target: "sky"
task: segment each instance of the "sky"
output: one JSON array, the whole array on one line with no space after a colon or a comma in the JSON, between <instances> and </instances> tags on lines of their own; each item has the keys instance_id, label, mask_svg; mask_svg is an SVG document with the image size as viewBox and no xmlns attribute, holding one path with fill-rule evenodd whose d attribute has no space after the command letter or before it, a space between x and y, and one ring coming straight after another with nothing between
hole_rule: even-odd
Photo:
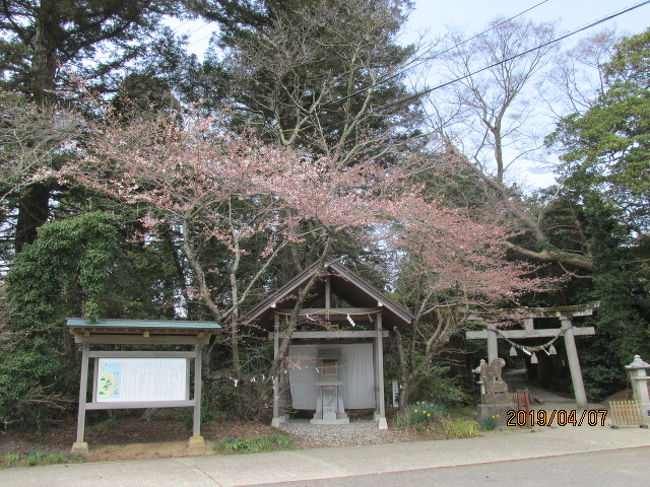
<instances>
[{"instance_id":1,"label":"sky","mask_svg":"<svg viewBox=\"0 0 650 487\"><path fill-rule=\"evenodd\" d=\"M449 1L427 0L415 0L413 9L401 35L401 42L408 44L420 39L431 41L443 35L448 28L453 26L471 35L483 30L488 22L498 16L506 18L512 17L529 8L532 8L519 18L540 22L556 22L560 33L565 33L579 28L610 15L643 2L640 0L545 0L453 0ZM616 17L564 41L561 47L565 48L575 41L590 34L607 29L615 29L618 35L632 35L642 32L650 26L650 3ZM528 191L554 184L553 164L557 157L549 154L550 164L543 165L533 161L520 161L518 173L510 182L515 182ZM189 49L201 59L207 47L212 33L217 27L213 24L195 21L191 22L176 23L172 25L177 34L189 34ZM553 126L550 122L546 133L553 131Z\"/></svg>"},{"instance_id":2,"label":"sky","mask_svg":"<svg viewBox=\"0 0 650 487\"><path fill-rule=\"evenodd\" d=\"M403 33L402 38L405 43L411 42L421 35L436 37L444 33L448 25L453 25L463 30L480 31L487 22L498 16L511 17L526 9L542 2L541 0L464 0L438 1L434 0L416 0ZM593 21L642 2L640 0L549 0L526 13L523 18L535 21L558 21L561 30L566 31L581 27ZM650 26L650 3L593 28L615 28L620 34L635 34L641 32ZM211 33L217 26L197 21L195 22L173 22L172 26L178 34L189 34L190 49L201 57L207 48Z\"/></svg>"},{"instance_id":3,"label":"sky","mask_svg":"<svg viewBox=\"0 0 650 487\"><path fill-rule=\"evenodd\" d=\"M405 39L416 38L417 33L429 32L433 36L442 35L449 24L459 27L463 30L480 31L487 22L498 16L510 17L541 2L541 0L453 0L450 1L417 0L404 33ZM561 30L573 30L610 14L640 3L641 0L549 0L526 13L523 17L536 22L545 21L559 21ZM650 3L609 21L594 29L616 27L621 34L635 34L641 32L650 26Z\"/></svg>"},{"instance_id":4,"label":"sky","mask_svg":"<svg viewBox=\"0 0 650 487\"><path fill-rule=\"evenodd\" d=\"M404 30L402 38L407 42L414 42L423 35L425 40L432 40L443 35L448 27L454 26L465 32L476 33L484 29L487 22L499 16L507 19L531 7L535 7L519 18L540 22L557 22L559 33L565 33L579 28L609 15L643 2L639 0L546 0L502 0L498 2L485 0L454 0L445 2L428 0L417 0ZM518 162L516 171L511 171L509 181L518 183L520 187L528 191L555 184L554 166L557 162L557 155L548 152L542 156L548 163L524 159ZM650 26L650 3L649 3L578 34L564 41L561 46L565 48L580 38L605 29L615 29L619 35L632 35L642 32ZM543 132L550 133L554 127L554 121L536 119L535 123L544 124Z\"/></svg>"}]
</instances>

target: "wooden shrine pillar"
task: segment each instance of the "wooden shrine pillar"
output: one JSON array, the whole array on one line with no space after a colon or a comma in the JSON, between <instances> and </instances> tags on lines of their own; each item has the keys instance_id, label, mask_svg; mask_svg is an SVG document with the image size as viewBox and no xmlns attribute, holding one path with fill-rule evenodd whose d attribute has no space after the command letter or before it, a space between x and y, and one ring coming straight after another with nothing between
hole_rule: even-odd
<instances>
[{"instance_id":1,"label":"wooden shrine pillar","mask_svg":"<svg viewBox=\"0 0 650 487\"><path fill-rule=\"evenodd\" d=\"M377 335L375 339L375 364L377 400L376 415L379 422L379 429L388 429L385 412L384 387L383 350L383 335L382 314L380 311L376 317L376 327Z\"/></svg>"},{"instance_id":2,"label":"wooden shrine pillar","mask_svg":"<svg viewBox=\"0 0 650 487\"><path fill-rule=\"evenodd\" d=\"M279 375L275 375L273 378L273 410L272 427L279 427L280 423L279 387ZM274 314L274 363L277 359L279 354L279 315Z\"/></svg>"},{"instance_id":3,"label":"wooden shrine pillar","mask_svg":"<svg viewBox=\"0 0 650 487\"><path fill-rule=\"evenodd\" d=\"M566 317L561 317L561 327L564 331L564 340L571 377L577 405L580 408L585 408L587 405L587 399L583 381L577 348L575 343L574 332L571 319Z\"/></svg>"}]
</instances>

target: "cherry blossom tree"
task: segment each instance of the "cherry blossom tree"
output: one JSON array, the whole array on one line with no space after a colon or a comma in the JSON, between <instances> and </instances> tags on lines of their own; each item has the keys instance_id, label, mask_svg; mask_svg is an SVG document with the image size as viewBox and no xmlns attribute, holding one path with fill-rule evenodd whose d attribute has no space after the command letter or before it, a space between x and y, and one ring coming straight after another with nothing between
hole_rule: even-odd
<instances>
[{"instance_id":1,"label":"cherry blossom tree","mask_svg":"<svg viewBox=\"0 0 650 487\"><path fill-rule=\"evenodd\" d=\"M310 221L309 233L321 243L320 259L324 261L334 240L347 231L373 224L381 219L377 197L386 172L369 162L346 168L337 168L328 158L315 158L304 152L264 144L252 136L234 134L226 129L223 119L203 118L191 113L180 120L164 115L137 119L127 124L119 120L110 120L97 130L80 162L61 170L61 177L108 195L138 211L144 228L143 242L154 237L157 227L175 228L178 235L178 250L191 270L191 285L186 291L188 298L201 301L217 322L228 324L234 375L241 378L239 317L242 305L261 285L266 272L283 247L306 238L305 234L297 233L301 222ZM208 245L217 242L229 256L226 268L207 261L203 254ZM241 271L242 259L255 251L257 267L252 275ZM227 293L217 293L210 285L210 281L226 282ZM261 237L267 241L260 252L255 245Z\"/></svg>"},{"instance_id":2,"label":"cherry blossom tree","mask_svg":"<svg viewBox=\"0 0 650 487\"><path fill-rule=\"evenodd\" d=\"M486 325L505 326L513 315L511 310L507 315L503 310L517 306L522 296L532 293L548 291L556 280L534 276L536 268L528 263L508 259L506 242L513 237L498 214L477 208L448 208L438 200L428 200L419 195L400 198L392 213L399 224L392 231L393 246L403 255L401 266L401 282L397 287L402 290L402 298L413 306L414 321L409 330L394 329L399 359L401 391L400 405L408 407L410 396L419 383L436 365L435 361L448 346L450 337L464 329L470 320Z\"/></svg>"},{"instance_id":3,"label":"cherry blossom tree","mask_svg":"<svg viewBox=\"0 0 650 487\"><path fill-rule=\"evenodd\" d=\"M219 323L227 324L234 376L243 376L240 360L240 310L248 298L262 286L270 266L284 246L307 237L296 230L305 227L321 244L319 258L323 264L335 240L350 231L370 239L382 238L403 257L405 272L419 283L414 326L403 335L397 330L404 390L402 404L406 404L410 387L425 373L433 356L442 350L451 334L463 328L470 314L481 315L483 310L495 305L515 302L521 294L544 289L544 281L527 277L533 268L506 259L508 234L495 215L480 211L445 207L441 200L429 199L396 168L381 168L370 159L345 168L328 159L290 148L265 144L255 137L231 133L223 120L190 114L179 120L163 115L127 123L109 120L92 138L81 162L63 169L61 177L93 189L137 209L144 227L143 243L155 237L155 229L161 226L177 228L179 250L191 270L191 284L186 291L190 298L200 300ZM217 242L228 255L228 266L218 266L203 255L209 244ZM297 329L299 307L317 276L299 292L293 318L289 320L287 334ZM278 358L271 366L269 378L276 374L290 342L285 339ZM249 257L255 258L255 273L241 271L242 259ZM418 366L407 357L421 351L425 360ZM216 292L209 282L221 281L228 292ZM266 242L262 249L254 244L262 238Z\"/></svg>"}]
</instances>

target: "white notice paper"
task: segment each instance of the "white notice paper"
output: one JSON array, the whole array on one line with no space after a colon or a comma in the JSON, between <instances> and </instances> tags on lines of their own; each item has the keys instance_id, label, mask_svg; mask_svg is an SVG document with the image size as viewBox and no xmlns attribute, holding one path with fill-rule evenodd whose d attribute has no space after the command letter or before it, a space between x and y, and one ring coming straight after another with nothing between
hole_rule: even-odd
<instances>
[{"instance_id":1,"label":"white notice paper","mask_svg":"<svg viewBox=\"0 0 650 487\"><path fill-rule=\"evenodd\" d=\"M181 401L189 399L187 395L187 371L188 361L184 358L100 358L97 365L98 369L97 380L95 387L97 402L135 402L158 401Z\"/></svg>"}]
</instances>

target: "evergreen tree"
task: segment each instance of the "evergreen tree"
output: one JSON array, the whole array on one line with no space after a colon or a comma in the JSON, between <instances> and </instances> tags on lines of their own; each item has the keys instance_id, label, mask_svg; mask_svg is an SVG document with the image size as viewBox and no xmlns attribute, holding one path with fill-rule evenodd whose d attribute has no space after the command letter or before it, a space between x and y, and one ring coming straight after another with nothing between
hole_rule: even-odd
<instances>
[{"instance_id":1,"label":"evergreen tree","mask_svg":"<svg viewBox=\"0 0 650 487\"><path fill-rule=\"evenodd\" d=\"M26 94L30 100L38 105L51 104L58 98L57 90L65 89L70 74L94 84L96 89L102 90L114 84L113 76L145 52L144 46L151 41L151 37L159 27L163 14L177 15L182 13L183 3L166 0L30 0L26 1L6 0L0 13L0 64L3 73L0 82L3 90L15 90ZM44 182L38 182L21 189L15 233L15 249L20 252L24 244L33 242L36 237L36 229L48 219L53 186Z\"/></svg>"},{"instance_id":2,"label":"evergreen tree","mask_svg":"<svg viewBox=\"0 0 650 487\"><path fill-rule=\"evenodd\" d=\"M580 209L583 226L581 235L595 262L591 290L583 289L573 295L600 300L602 304L597 317L597 336L584 354L586 383L592 398L598 399L623 387L625 378L622 366L630 362L634 354L649 355L650 351L650 255L648 242L650 183L650 29L643 33L626 39L616 46L616 51L605 67L605 90L584 114L576 113L563 119L548 141L556 143L564 150L562 173L564 187L561 195L571 207Z\"/></svg>"}]
</instances>

